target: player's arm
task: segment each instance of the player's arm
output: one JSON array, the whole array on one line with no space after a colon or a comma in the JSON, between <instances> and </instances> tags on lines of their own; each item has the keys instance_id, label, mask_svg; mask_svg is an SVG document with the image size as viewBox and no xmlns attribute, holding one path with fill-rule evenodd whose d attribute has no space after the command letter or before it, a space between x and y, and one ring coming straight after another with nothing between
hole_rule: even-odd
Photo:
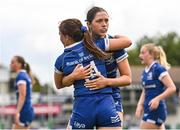
<instances>
[{"instance_id":1,"label":"player's arm","mask_svg":"<svg viewBox=\"0 0 180 130\"><path fill-rule=\"evenodd\" d=\"M116 51L117 50L126 48L132 45L132 42L128 37L124 36L118 36L112 39L108 39L109 41L109 51Z\"/></svg>"},{"instance_id":2,"label":"player's arm","mask_svg":"<svg viewBox=\"0 0 180 130\"><path fill-rule=\"evenodd\" d=\"M54 80L56 88L59 89L64 88L64 86L62 84L63 74L61 73L54 72Z\"/></svg>"},{"instance_id":3,"label":"player's arm","mask_svg":"<svg viewBox=\"0 0 180 130\"><path fill-rule=\"evenodd\" d=\"M24 104L26 95L26 85L24 81L23 83L19 83L18 85L18 89L19 95L16 109L15 119L15 123L17 123L18 125L19 121L19 116L21 115L19 115L22 108Z\"/></svg>"},{"instance_id":4,"label":"player's arm","mask_svg":"<svg viewBox=\"0 0 180 130\"><path fill-rule=\"evenodd\" d=\"M170 96L176 92L176 87L169 74L168 72L165 76L163 76L161 80L164 85L166 88L166 90L161 94L157 96L149 102L150 108L152 109L156 109L158 107L160 100L166 99L166 98Z\"/></svg>"},{"instance_id":5,"label":"player's arm","mask_svg":"<svg viewBox=\"0 0 180 130\"><path fill-rule=\"evenodd\" d=\"M74 82L75 80L79 80L89 78L90 72L91 74L91 69L92 69L90 65L88 65L84 67L80 64L78 64L75 68L72 73L66 76L61 75L61 77L59 74L59 77L56 73L55 78L55 80L56 86L60 86L58 87L59 89L67 86L71 86Z\"/></svg>"},{"instance_id":6,"label":"player's arm","mask_svg":"<svg viewBox=\"0 0 180 130\"><path fill-rule=\"evenodd\" d=\"M107 78L101 75L102 74L97 74L97 77L99 77L93 80L90 80L85 83L86 87L90 88L92 90L103 88L108 86L117 87L122 86L126 86L131 84L131 71L128 60L126 57L125 59L119 62L118 63L118 67L120 74L120 76L115 78ZM125 68L127 69L124 69Z\"/></svg>"},{"instance_id":7,"label":"player's arm","mask_svg":"<svg viewBox=\"0 0 180 130\"><path fill-rule=\"evenodd\" d=\"M119 77L115 78L110 78L112 79L108 82L108 86L116 86L114 87L118 86L118 87L130 85L132 81L131 75L131 71L128 60L127 58L122 61L118 63L118 68L120 75Z\"/></svg>"},{"instance_id":8,"label":"player's arm","mask_svg":"<svg viewBox=\"0 0 180 130\"><path fill-rule=\"evenodd\" d=\"M164 76L161 81L162 81L164 85L166 88L166 89L162 94L157 97L160 101L161 100L165 99L170 96L176 92L176 87L169 74L168 74Z\"/></svg>"},{"instance_id":9,"label":"player's arm","mask_svg":"<svg viewBox=\"0 0 180 130\"><path fill-rule=\"evenodd\" d=\"M137 104L135 115L137 118L140 118L143 112L144 108L143 103L144 105L145 95L145 91L143 88L141 95Z\"/></svg>"},{"instance_id":10,"label":"player's arm","mask_svg":"<svg viewBox=\"0 0 180 130\"><path fill-rule=\"evenodd\" d=\"M127 58L122 61L118 63L118 68L120 75L119 77L115 78L108 78L109 81L108 81L107 85L110 86L115 87L126 86L131 84L131 71L128 60ZM127 69L124 69L125 68Z\"/></svg>"}]
</instances>

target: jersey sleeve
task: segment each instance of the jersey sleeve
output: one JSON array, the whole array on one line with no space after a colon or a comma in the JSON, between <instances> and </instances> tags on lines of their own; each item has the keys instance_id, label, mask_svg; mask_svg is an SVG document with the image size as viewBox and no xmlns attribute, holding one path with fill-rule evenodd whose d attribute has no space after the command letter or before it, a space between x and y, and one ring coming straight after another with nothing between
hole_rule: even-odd
<instances>
[{"instance_id":1,"label":"jersey sleeve","mask_svg":"<svg viewBox=\"0 0 180 130\"><path fill-rule=\"evenodd\" d=\"M121 50L116 51L113 53L113 57L114 57L117 63L118 63L122 61L128 57L128 54L126 50L125 49L121 49Z\"/></svg>"},{"instance_id":2,"label":"jersey sleeve","mask_svg":"<svg viewBox=\"0 0 180 130\"><path fill-rule=\"evenodd\" d=\"M101 38L97 40L96 39L96 44L101 50L105 51L109 51L109 38Z\"/></svg>"},{"instance_id":3,"label":"jersey sleeve","mask_svg":"<svg viewBox=\"0 0 180 130\"><path fill-rule=\"evenodd\" d=\"M63 55L60 55L56 60L54 66L54 72L60 74L64 73L63 72L63 68L62 70L63 65L62 67L63 63L62 64L63 60Z\"/></svg>"},{"instance_id":4,"label":"jersey sleeve","mask_svg":"<svg viewBox=\"0 0 180 130\"><path fill-rule=\"evenodd\" d=\"M19 73L16 79L16 84L18 87L21 83L22 84L26 85L27 84L25 76L24 77L23 73Z\"/></svg>"},{"instance_id":5,"label":"jersey sleeve","mask_svg":"<svg viewBox=\"0 0 180 130\"><path fill-rule=\"evenodd\" d=\"M161 82L162 78L168 74L167 70L162 66L161 65L157 65L155 69L155 70L156 75Z\"/></svg>"}]
</instances>

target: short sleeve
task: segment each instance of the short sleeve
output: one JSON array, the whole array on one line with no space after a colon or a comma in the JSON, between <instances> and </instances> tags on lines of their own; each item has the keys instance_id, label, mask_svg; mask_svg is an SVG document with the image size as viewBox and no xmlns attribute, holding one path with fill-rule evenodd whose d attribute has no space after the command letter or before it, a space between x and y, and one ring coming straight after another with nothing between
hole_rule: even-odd
<instances>
[{"instance_id":1,"label":"short sleeve","mask_svg":"<svg viewBox=\"0 0 180 130\"><path fill-rule=\"evenodd\" d=\"M16 80L16 84L18 87L21 83L22 84L26 85L27 84L26 79L23 73L20 72L17 77Z\"/></svg>"},{"instance_id":2,"label":"short sleeve","mask_svg":"<svg viewBox=\"0 0 180 130\"><path fill-rule=\"evenodd\" d=\"M155 68L155 73L159 80L161 81L164 76L168 74L167 70L162 66L161 65L157 65Z\"/></svg>"},{"instance_id":3,"label":"short sleeve","mask_svg":"<svg viewBox=\"0 0 180 130\"><path fill-rule=\"evenodd\" d=\"M109 51L109 38L101 38L97 40L96 39L96 44L101 50L105 51Z\"/></svg>"},{"instance_id":4,"label":"short sleeve","mask_svg":"<svg viewBox=\"0 0 180 130\"><path fill-rule=\"evenodd\" d=\"M116 51L113 53L113 56L118 64L120 62L122 61L128 57L128 53L123 49Z\"/></svg>"},{"instance_id":5,"label":"short sleeve","mask_svg":"<svg viewBox=\"0 0 180 130\"><path fill-rule=\"evenodd\" d=\"M64 73L63 72L62 66L63 68L62 64L63 65L62 61L63 63L62 57L63 59L63 55L60 55L56 60L54 66L54 72L60 74Z\"/></svg>"}]
</instances>

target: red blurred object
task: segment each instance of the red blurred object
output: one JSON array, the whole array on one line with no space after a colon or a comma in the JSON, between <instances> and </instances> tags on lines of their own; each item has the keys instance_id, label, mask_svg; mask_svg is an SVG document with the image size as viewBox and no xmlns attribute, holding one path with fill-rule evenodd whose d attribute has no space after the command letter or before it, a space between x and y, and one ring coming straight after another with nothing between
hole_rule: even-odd
<instances>
[{"instance_id":1,"label":"red blurred object","mask_svg":"<svg viewBox=\"0 0 180 130\"><path fill-rule=\"evenodd\" d=\"M46 115L50 114L55 115L59 114L61 111L61 105L59 104L54 104L50 105L46 104L35 104L34 106L33 104L34 110L36 115ZM16 106L17 105L7 105L9 106L0 107L0 115L13 115L15 114Z\"/></svg>"}]
</instances>

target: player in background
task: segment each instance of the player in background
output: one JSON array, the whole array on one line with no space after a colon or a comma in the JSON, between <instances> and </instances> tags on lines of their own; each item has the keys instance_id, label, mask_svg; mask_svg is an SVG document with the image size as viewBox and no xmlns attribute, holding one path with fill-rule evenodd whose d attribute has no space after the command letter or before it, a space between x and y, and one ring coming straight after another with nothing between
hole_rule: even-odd
<instances>
[{"instance_id":1,"label":"player in background","mask_svg":"<svg viewBox=\"0 0 180 130\"><path fill-rule=\"evenodd\" d=\"M30 125L34 118L34 112L33 107L31 101L31 91L32 85L31 83L30 70L31 72L29 64L25 62L24 58L20 56L14 56L11 61L11 62L10 66L12 71L16 72L17 74L15 82L15 86L17 99L17 103L16 110L15 114L14 123L12 127L12 129L24 129L28 130L30 127Z\"/></svg>"},{"instance_id":2,"label":"player in background","mask_svg":"<svg viewBox=\"0 0 180 130\"><path fill-rule=\"evenodd\" d=\"M171 67L170 66L166 59L166 55L164 51L161 46L157 46L153 43L149 43L142 46L140 51L139 58L141 59L141 63L145 65L146 66L141 76L142 84L143 89L139 100L137 105L136 112L135 114L137 118L140 118L142 114L142 120L140 124L140 129L165 129L165 125L164 125L166 118L167 114L167 110L166 106L165 99L175 93L176 89L175 85L172 80L167 70Z\"/></svg>"}]
</instances>

